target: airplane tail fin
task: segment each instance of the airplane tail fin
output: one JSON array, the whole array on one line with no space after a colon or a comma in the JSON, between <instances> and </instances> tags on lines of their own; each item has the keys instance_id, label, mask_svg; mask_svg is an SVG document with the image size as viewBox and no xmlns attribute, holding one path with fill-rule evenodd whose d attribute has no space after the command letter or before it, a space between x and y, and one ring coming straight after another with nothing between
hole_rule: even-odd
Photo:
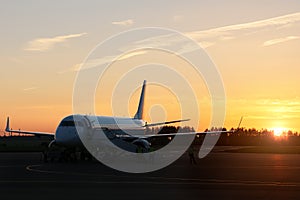
<instances>
[{"instance_id":1,"label":"airplane tail fin","mask_svg":"<svg viewBox=\"0 0 300 200\"><path fill-rule=\"evenodd\" d=\"M5 130L6 132L10 132L10 128L9 117L7 117L7 121Z\"/></svg>"},{"instance_id":2,"label":"airplane tail fin","mask_svg":"<svg viewBox=\"0 0 300 200\"><path fill-rule=\"evenodd\" d=\"M144 103L145 90L146 84L146 80L144 80L141 92L139 103L137 111L135 115L134 114L134 119L143 119L143 115Z\"/></svg>"}]
</instances>

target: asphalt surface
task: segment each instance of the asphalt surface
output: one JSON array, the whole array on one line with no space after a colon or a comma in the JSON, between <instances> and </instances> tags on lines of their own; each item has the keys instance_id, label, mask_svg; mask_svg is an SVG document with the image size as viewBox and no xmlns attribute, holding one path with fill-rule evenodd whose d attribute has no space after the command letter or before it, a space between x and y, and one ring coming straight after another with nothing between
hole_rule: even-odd
<instances>
[{"instance_id":1,"label":"asphalt surface","mask_svg":"<svg viewBox=\"0 0 300 200\"><path fill-rule=\"evenodd\" d=\"M159 171L143 174L131 174L116 171L96 162L87 161L74 163L43 163L40 153L0 153L0 199L122 199L241 199L245 200L250 199L300 199L300 154L263 154L229 153L215 152L202 159L197 161L197 165L190 165L187 155L183 155L181 158L171 165Z\"/></svg>"}]
</instances>

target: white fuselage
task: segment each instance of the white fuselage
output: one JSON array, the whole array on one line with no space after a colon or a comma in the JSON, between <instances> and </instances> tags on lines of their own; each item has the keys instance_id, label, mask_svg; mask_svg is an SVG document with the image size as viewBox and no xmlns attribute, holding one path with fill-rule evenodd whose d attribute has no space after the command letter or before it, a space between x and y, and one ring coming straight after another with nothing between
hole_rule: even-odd
<instances>
[{"instance_id":1,"label":"white fuselage","mask_svg":"<svg viewBox=\"0 0 300 200\"><path fill-rule=\"evenodd\" d=\"M55 135L55 140L57 144L66 145L70 145L74 146L80 144L82 139L90 136L92 140L101 139L101 137L106 137L105 134L90 134L92 130L97 130L112 131L118 134L125 134L123 135L129 134L133 136L141 136L145 134L145 123L142 119L137 119L121 117L98 116L80 115L71 115L66 117L61 121L56 130ZM103 131L100 132L103 133Z\"/></svg>"}]
</instances>

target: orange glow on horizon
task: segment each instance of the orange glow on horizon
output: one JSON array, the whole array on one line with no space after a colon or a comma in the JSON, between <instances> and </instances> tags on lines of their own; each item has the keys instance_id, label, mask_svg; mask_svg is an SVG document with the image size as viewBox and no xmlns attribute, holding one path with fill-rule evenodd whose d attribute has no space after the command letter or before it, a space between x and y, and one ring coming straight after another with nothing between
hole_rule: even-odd
<instances>
[{"instance_id":1,"label":"orange glow on horizon","mask_svg":"<svg viewBox=\"0 0 300 200\"><path fill-rule=\"evenodd\" d=\"M287 129L282 127L275 127L270 129L272 130L275 137L280 137L284 136L286 131L287 131Z\"/></svg>"}]
</instances>

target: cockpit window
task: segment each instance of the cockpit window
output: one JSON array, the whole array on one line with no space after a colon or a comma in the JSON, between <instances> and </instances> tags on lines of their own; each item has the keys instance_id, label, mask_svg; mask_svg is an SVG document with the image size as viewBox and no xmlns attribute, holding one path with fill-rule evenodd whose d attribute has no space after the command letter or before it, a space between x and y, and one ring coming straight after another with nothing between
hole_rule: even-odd
<instances>
[{"instance_id":1,"label":"cockpit window","mask_svg":"<svg viewBox=\"0 0 300 200\"><path fill-rule=\"evenodd\" d=\"M75 124L73 120L71 121L62 121L60 124L60 126L65 127L74 127L75 126ZM84 126L82 122L79 121L77 122L76 123L77 126L79 126L83 127Z\"/></svg>"},{"instance_id":2,"label":"cockpit window","mask_svg":"<svg viewBox=\"0 0 300 200\"><path fill-rule=\"evenodd\" d=\"M74 128L75 124L74 121L62 121L60 125L61 126L73 126Z\"/></svg>"}]
</instances>

